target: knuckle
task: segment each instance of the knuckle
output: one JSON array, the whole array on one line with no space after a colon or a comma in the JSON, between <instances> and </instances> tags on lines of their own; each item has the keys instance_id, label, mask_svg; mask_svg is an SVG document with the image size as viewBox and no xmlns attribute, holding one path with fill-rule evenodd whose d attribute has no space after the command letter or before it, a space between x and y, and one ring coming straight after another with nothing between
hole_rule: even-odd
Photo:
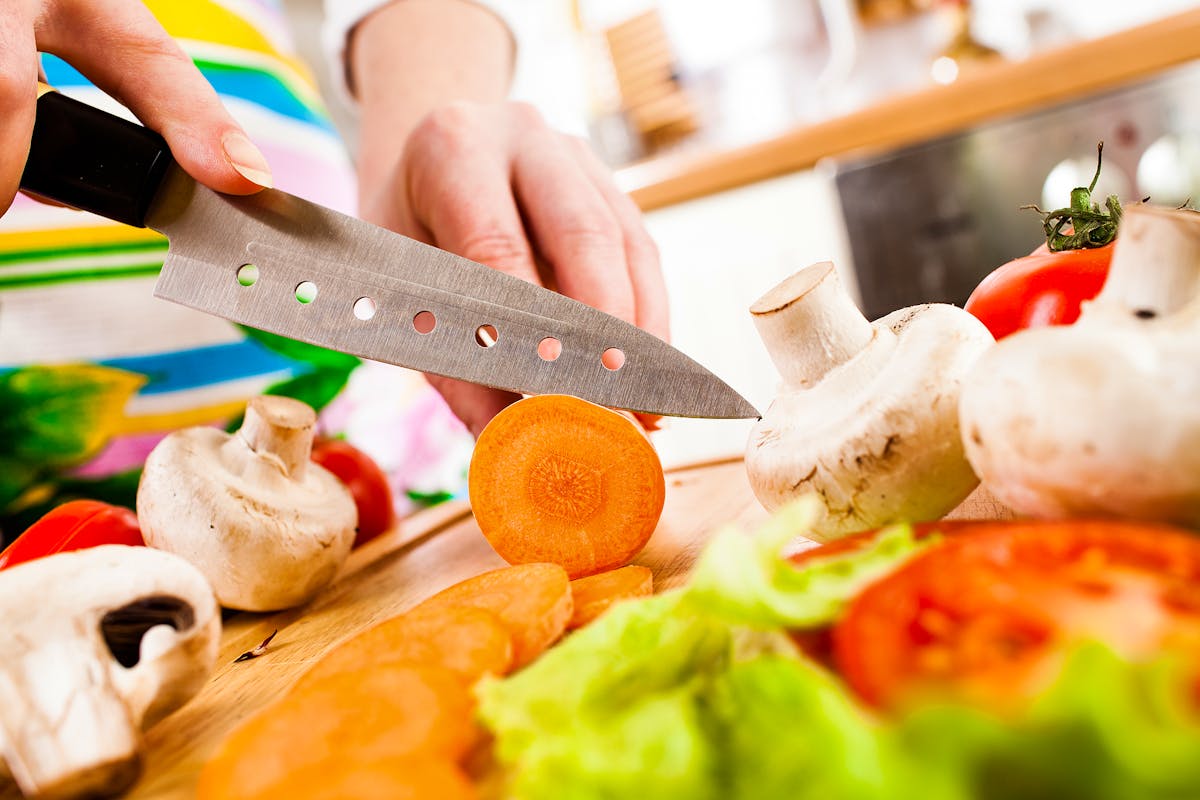
<instances>
[{"instance_id":1,"label":"knuckle","mask_svg":"<svg viewBox=\"0 0 1200 800\"><path fill-rule=\"evenodd\" d=\"M409 138L410 147L418 150L432 148L441 151L460 152L470 148L475 136L476 121L477 117L474 105L463 101L457 101L432 110L417 124Z\"/></svg>"},{"instance_id":2,"label":"knuckle","mask_svg":"<svg viewBox=\"0 0 1200 800\"><path fill-rule=\"evenodd\" d=\"M0 70L0 104L5 110L5 115L12 115L17 108L23 111L35 102L33 80L15 70Z\"/></svg>"},{"instance_id":3,"label":"knuckle","mask_svg":"<svg viewBox=\"0 0 1200 800\"><path fill-rule=\"evenodd\" d=\"M545 123L542 115L536 106L530 103L522 101L513 101L509 106L513 118L524 126L529 127L543 127Z\"/></svg>"},{"instance_id":4,"label":"knuckle","mask_svg":"<svg viewBox=\"0 0 1200 800\"><path fill-rule=\"evenodd\" d=\"M657 268L661 261L661 255L657 242L643 229L638 229L627 237L626 245L632 260L636 260L642 263L652 265Z\"/></svg>"},{"instance_id":5,"label":"knuckle","mask_svg":"<svg viewBox=\"0 0 1200 800\"><path fill-rule=\"evenodd\" d=\"M596 214L585 220L580 220L559 232L565 246L577 255L607 255L614 251L623 249L624 239L620 226L610 215Z\"/></svg>"},{"instance_id":6,"label":"knuckle","mask_svg":"<svg viewBox=\"0 0 1200 800\"><path fill-rule=\"evenodd\" d=\"M529 264L532 259L531 249L524 237L498 228L481 228L461 244L459 254L468 259L499 269L504 269Z\"/></svg>"}]
</instances>

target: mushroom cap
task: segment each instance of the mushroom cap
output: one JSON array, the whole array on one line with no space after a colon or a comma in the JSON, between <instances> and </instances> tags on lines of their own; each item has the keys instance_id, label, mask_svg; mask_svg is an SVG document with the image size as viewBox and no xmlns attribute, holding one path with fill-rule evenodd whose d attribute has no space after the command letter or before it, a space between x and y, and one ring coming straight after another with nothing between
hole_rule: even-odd
<instances>
[{"instance_id":1,"label":"mushroom cap","mask_svg":"<svg viewBox=\"0 0 1200 800\"><path fill-rule=\"evenodd\" d=\"M979 483L964 457L958 423L959 390L963 376L992 339L983 324L959 308L942 304L929 304L900 310L873 323L873 338L859 354L833 368L817 383L806 388L785 387L751 433L746 459L752 487L761 503L770 511L803 494L815 491L823 501L826 516L814 526L809 538L823 541L887 523L936 519L956 507Z\"/></svg>"},{"instance_id":2,"label":"mushroom cap","mask_svg":"<svg viewBox=\"0 0 1200 800\"><path fill-rule=\"evenodd\" d=\"M0 606L5 619L0 634L0 753L26 796L107 796L121 791L138 775L139 732L189 700L203 687L215 667L221 626L218 606L205 577L180 557L143 547L108 545L33 560L0 573Z\"/></svg>"},{"instance_id":3,"label":"mushroom cap","mask_svg":"<svg viewBox=\"0 0 1200 800\"><path fill-rule=\"evenodd\" d=\"M1156 321L1123 324L1112 318L1107 324L1027 330L1006 338L980 360L969 376L961 401L961 421L967 458L995 496L1020 514L1048 518L1085 515L1117 516L1200 526L1200 365L1193 336L1155 328Z\"/></svg>"},{"instance_id":4,"label":"mushroom cap","mask_svg":"<svg viewBox=\"0 0 1200 800\"><path fill-rule=\"evenodd\" d=\"M299 475L288 476L270 453L255 452L236 434L232 436L214 428L193 428L175 432L162 441L148 457L138 491L138 515L147 544L182 556L206 574L222 606L251 611L277 610L306 603L333 578L352 548L358 516L352 496L336 477L315 463L307 462Z\"/></svg>"}]
</instances>

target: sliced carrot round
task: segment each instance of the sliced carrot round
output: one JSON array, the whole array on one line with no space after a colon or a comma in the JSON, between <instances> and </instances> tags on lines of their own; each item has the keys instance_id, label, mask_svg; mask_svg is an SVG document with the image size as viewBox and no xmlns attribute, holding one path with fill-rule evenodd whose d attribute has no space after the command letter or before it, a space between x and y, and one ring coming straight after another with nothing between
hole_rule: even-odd
<instances>
[{"instance_id":1,"label":"sliced carrot round","mask_svg":"<svg viewBox=\"0 0 1200 800\"><path fill-rule=\"evenodd\" d=\"M560 564L573 579L622 566L643 548L656 527L664 505L665 483L660 459L642 428L632 417L568 395L545 395L524 399L505 408L485 427L476 444L469 471L470 501L479 527L498 554L510 563L550 562Z\"/></svg>"},{"instance_id":2,"label":"sliced carrot round","mask_svg":"<svg viewBox=\"0 0 1200 800\"><path fill-rule=\"evenodd\" d=\"M513 664L513 638L496 613L482 608L449 605L411 611L388 620L338 644L316 663L295 685L298 690L329 675L371 668L380 665L404 662L430 664L450 669L471 685L486 674L504 675Z\"/></svg>"},{"instance_id":3,"label":"sliced carrot round","mask_svg":"<svg viewBox=\"0 0 1200 800\"><path fill-rule=\"evenodd\" d=\"M512 665L514 669L528 664L561 637L572 614L573 604L568 576L562 567L555 564L535 563L503 568L482 574L453 585L423 602L409 613L434 614L441 608L466 606L485 610L494 614L507 629L512 638Z\"/></svg>"},{"instance_id":4,"label":"sliced carrot round","mask_svg":"<svg viewBox=\"0 0 1200 800\"><path fill-rule=\"evenodd\" d=\"M361 763L352 757L338 757L319 762L294 771L254 796L238 795L239 800L473 800L477 796L473 786L461 769L450 761L401 759Z\"/></svg>"},{"instance_id":5,"label":"sliced carrot round","mask_svg":"<svg viewBox=\"0 0 1200 800\"><path fill-rule=\"evenodd\" d=\"M618 569L574 580L571 584L574 609L572 617L568 624L568 630L579 628L595 619L615 604L624 600L650 596L653 592L653 576L651 570L642 566L630 565Z\"/></svg>"},{"instance_id":6,"label":"sliced carrot round","mask_svg":"<svg viewBox=\"0 0 1200 800\"><path fill-rule=\"evenodd\" d=\"M291 773L311 763L343 755L365 762L406 758L455 760L467 753L480 735L473 721L473 700L463 679L448 669L429 665L391 664L358 671L333 674L291 693L258 714L231 734L201 772L197 795L202 800L258 797Z\"/></svg>"}]
</instances>

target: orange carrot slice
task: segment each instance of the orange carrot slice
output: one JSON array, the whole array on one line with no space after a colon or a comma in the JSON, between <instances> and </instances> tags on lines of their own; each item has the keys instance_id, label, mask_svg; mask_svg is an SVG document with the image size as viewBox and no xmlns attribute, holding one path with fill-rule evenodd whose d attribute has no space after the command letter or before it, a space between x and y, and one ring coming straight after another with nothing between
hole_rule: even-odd
<instances>
[{"instance_id":1,"label":"orange carrot slice","mask_svg":"<svg viewBox=\"0 0 1200 800\"><path fill-rule=\"evenodd\" d=\"M473 720L473 701L466 684L451 670L430 665L392 664L366 670L333 674L289 694L248 721L228 737L201 773L196 797L207 800L257 797L298 769L315 762L344 755L365 762L407 758L426 760L455 760L467 753L479 735Z\"/></svg>"},{"instance_id":2,"label":"orange carrot slice","mask_svg":"<svg viewBox=\"0 0 1200 800\"><path fill-rule=\"evenodd\" d=\"M483 609L494 614L507 629L512 638L512 667L516 669L529 663L561 637L572 614L572 600L568 575L559 565L535 563L499 569L473 577L450 587L423 602L409 613L434 614L438 608L462 606Z\"/></svg>"},{"instance_id":3,"label":"orange carrot slice","mask_svg":"<svg viewBox=\"0 0 1200 800\"><path fill-rule=\"evenodd\" d=\"M240 800L474 800L477 796L473 786L461 769L450 761L401 759L366 763L360 763L353 757L338 756L294 771L255 795L235 795Z\"/></svg>"},{"instance_id":4,"label":"orange carrot slice","mask_svg":"<svg viewBox=\"0 0 1200 800\"><path fill-rule=\"evenodd\" d=\"M623 566L644 547L656 526L664 505L665 483L660 460L642 428L631 417L568 395L545 395L524 399L505 408L488 424L477 440L469 471L470 501L479 527L498 554L510 563L548 562L560 564L573 579Z\"/></svg>"},{"instance_id":5,"label":"orange carrot slice","mask_svg":"<svg viewBox=\"0 0 1200 800\"><path fill-rule=\"evenodd\" d=\"M385 621L337 645L301 677L293 690L299 690L332 674L372 668L378 665L403 662L430 664L448 668L471 685L486 674L504 675L513 664L513 637L496 614L486 609L466 606L439 606L409 612Z\"/></svg>"},{"instance_id":6,"label":"orange carrot slice","mask_svg":"<svg viewBox=\"0 0 1200 800\"><path fill-rule=\"evenodd\" d=\"M650 596L653 592L653 578L651 570L642 566L630 565L618 569L578 579L571 582L574 610L567 627L571 630L584 626L605 612L613 605L623 600Z\"/></svg>"}]
</instances>

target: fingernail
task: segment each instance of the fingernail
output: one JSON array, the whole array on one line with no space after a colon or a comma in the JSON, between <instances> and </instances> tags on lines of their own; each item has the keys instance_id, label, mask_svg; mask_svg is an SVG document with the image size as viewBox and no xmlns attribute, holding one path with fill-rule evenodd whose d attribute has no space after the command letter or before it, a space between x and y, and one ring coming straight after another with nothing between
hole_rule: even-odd
<instances>
[{"instance_id":1,"label":"fingernail","mask_svg":"<svg viewBox=\"0 0 1200 800\"><path fill-rule=\"evenodd\" d=\"M243 134L239 132L231 132L223 138L223 147L226 157L233 168L246 179L265 188L272 188L273 182L269 166L260 150Z\"/></svg>"}]
</instances>

